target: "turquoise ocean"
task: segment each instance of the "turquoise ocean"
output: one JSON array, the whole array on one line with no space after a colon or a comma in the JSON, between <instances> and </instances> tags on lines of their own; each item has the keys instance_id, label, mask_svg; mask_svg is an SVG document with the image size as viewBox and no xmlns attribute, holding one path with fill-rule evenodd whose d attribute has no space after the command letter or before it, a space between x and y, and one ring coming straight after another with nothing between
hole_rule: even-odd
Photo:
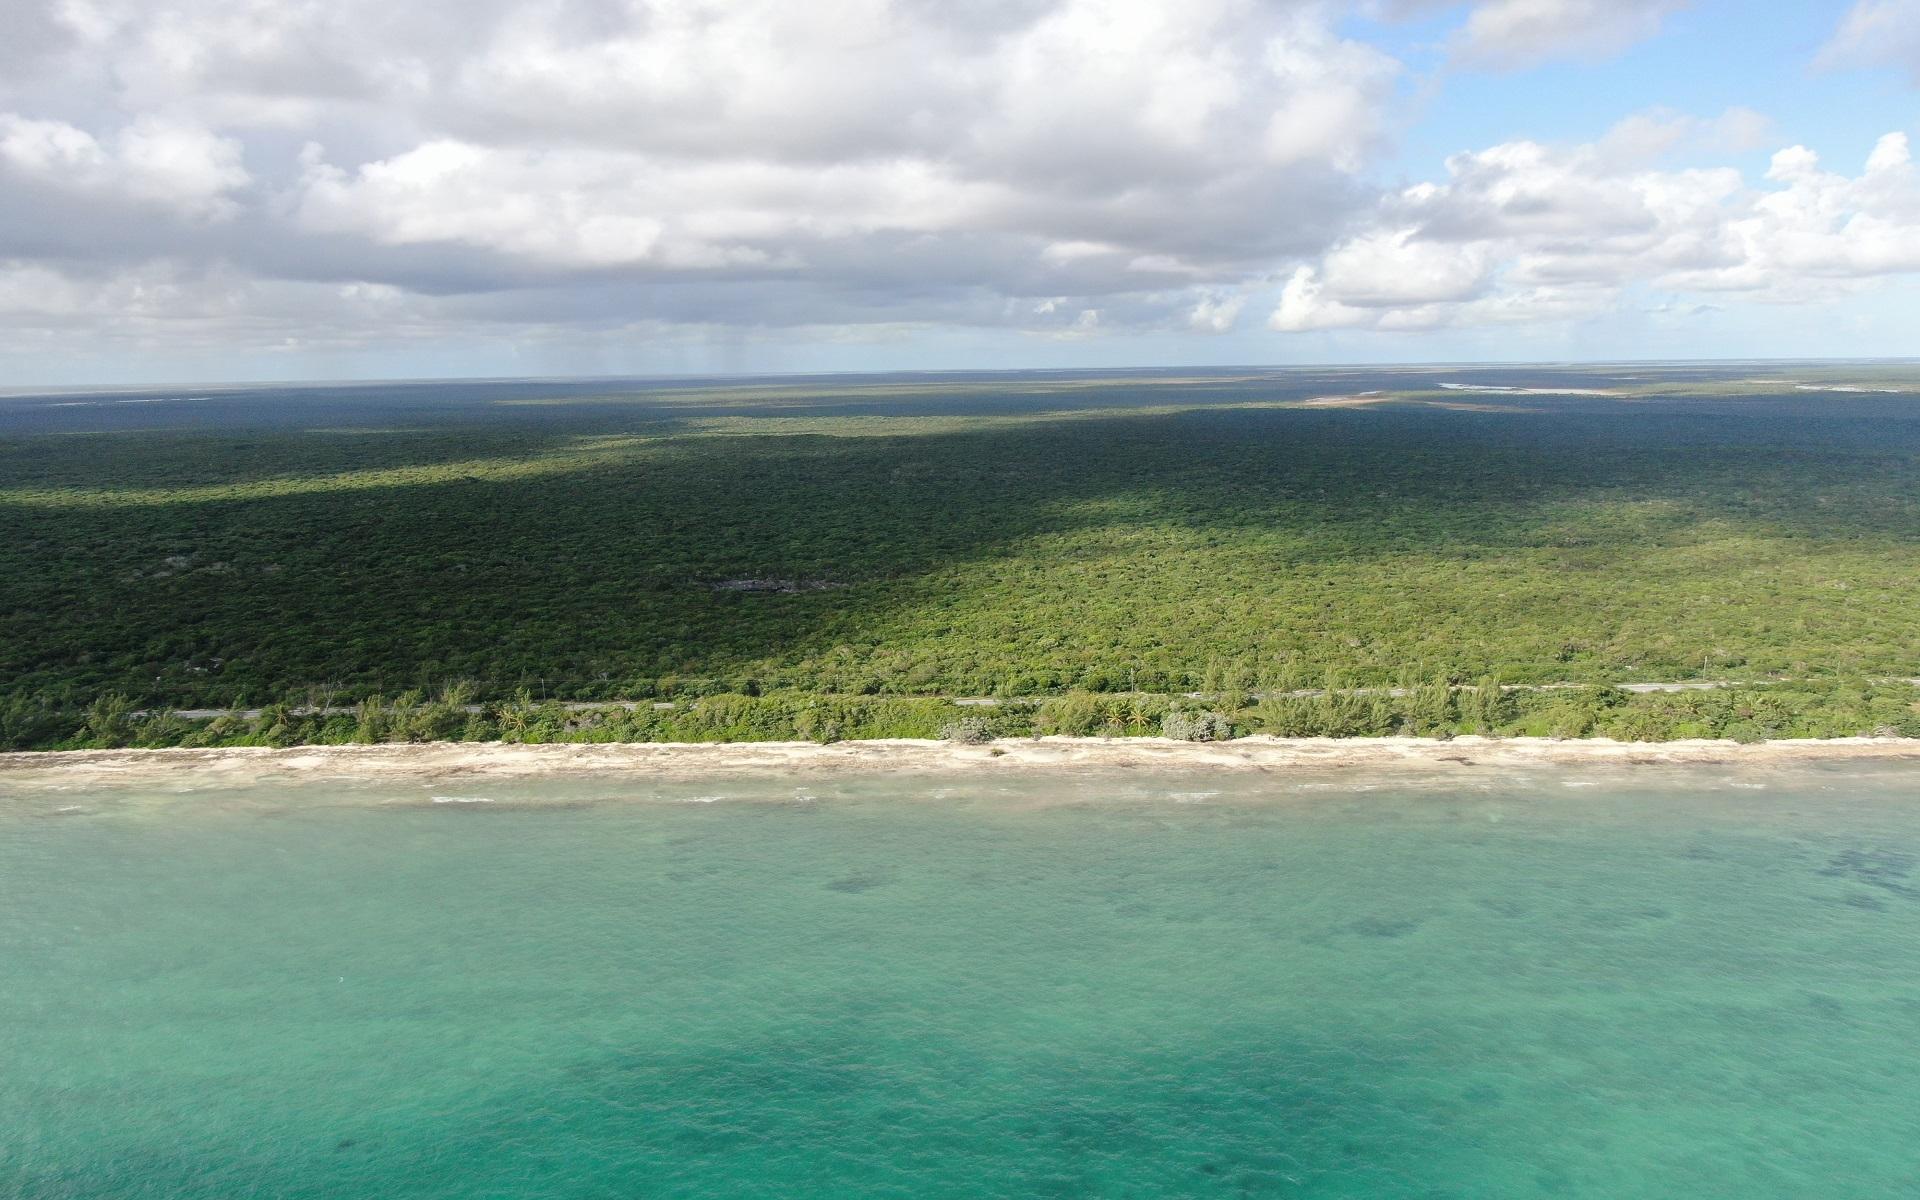
<instances>
[{"instance_id":1,"label":"turquoise ocean","mask_svg":"<svg viewBox=\"0 0 1920 1200\"><path fill-rule=\"evenodd\" d=\"M1772 770L1677 768L1237 776L1191 772L492 783L31 790L0 783L0 1197L28 1200L607 1197L1920 1197L1920 766L1831 766Z\"/></svg>"}]
</instances>

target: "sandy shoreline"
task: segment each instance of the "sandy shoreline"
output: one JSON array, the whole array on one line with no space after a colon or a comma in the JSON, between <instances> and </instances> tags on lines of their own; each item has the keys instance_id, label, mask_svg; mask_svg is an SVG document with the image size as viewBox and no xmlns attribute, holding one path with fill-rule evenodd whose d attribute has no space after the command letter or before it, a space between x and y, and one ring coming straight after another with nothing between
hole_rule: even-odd
<instances>
[{"instance_id":1,"label":"sandy shoreline","mask_svg":"<svg viewBox=\"0 0 1920 1200\"><path fill-rule=\"evenodd\" d=\"M682 778L832 773L984 773L1033 770L1184 769L1268 772L1408 767L1432 771L1476 767L1719 765L1769 767L1837 760L1920 760L1920 739L1874 738L1775 741L1751 744L1714 740L1630 743L1602 739L1462 738L1286 739L1258 736L1220 743L1187 743L1155 738L1115 739L1052 737L970 746L927 740L694 744L563 744L451 743L253 748L66 751L0 753L0 785L26 787L190 783L195 786L252 786L272 781L309 782L326 780L420 782L613 775Z\"/></svg>"}]
</instances>

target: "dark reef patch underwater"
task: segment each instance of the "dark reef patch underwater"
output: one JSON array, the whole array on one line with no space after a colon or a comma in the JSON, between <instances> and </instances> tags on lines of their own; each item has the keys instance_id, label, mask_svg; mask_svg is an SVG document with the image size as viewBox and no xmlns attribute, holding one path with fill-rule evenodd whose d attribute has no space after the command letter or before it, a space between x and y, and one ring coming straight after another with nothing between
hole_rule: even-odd
<instances>
[{"instance_id":1,"label":"dark reef patch underwater","mask_svg":"<svg viewBox=\"0 0 1920 1200\"><path fill-rule=\"evenodd\" d=\"M1920 1194L1920 781L1910 763L1729 771L1725 767L1484 772L1422 789L1382 771L1250 778L1162 772L1005 778L807 778L665 784L614 780L189 792L0 790L0 1196L20 1200L661 1196L1893 1197Z\"/></svg>"}]
</instances>

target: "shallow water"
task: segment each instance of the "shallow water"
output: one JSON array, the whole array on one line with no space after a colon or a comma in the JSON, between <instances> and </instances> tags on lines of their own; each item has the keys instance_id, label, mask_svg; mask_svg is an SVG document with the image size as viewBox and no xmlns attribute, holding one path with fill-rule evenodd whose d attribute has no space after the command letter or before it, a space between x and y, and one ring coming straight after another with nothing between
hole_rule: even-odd
<instances>
[{"instance_id":1,"label":"shallow water","mask_svg":"<svg viewBox=\"0 0 1920 1200\"><path fill-rule=\"evenodd\" d=\"M825 1196L1883 1197L1920 1195L1920 769L1872 765L1736 774L1720 769L1538 772L1432 781L1356 773L1252 778L1185 773L1060 777L539 784L184 792L0 792L0 1196L39 1198Z\"/></svg>"}]
</instances>

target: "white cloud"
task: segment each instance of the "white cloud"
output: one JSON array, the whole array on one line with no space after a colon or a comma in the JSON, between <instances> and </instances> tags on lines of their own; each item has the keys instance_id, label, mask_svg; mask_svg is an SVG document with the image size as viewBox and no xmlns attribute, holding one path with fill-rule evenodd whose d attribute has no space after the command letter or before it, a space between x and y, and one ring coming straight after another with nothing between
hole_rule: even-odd
<instances>
[{"instance_id":1,"label":"white cloud","mask_svg":"<svg viewBox=\"0 0 1920 1200\"><path fill-rule=\"evenodd\" d=\"M1500 69L1528 68L1550 60L1606 58L1657 33L1667 15L1683 6L1686 0L1485 0L1475 5L1454 41L1454 52L1463 62Z\"/></svg>"},{"instance_id":2,"label":"white cloud","mask_svg":"<svg viewBox=\"0 0 1920 1200\"><path fill-rule=\"evenodd\" d=\"M1189 326L1196 331L1215 334L1227 332L1233 328L1246 302L1245 295L1231 295L1225 296L1203 295L1194 306L1188 316Z\"/></svg>"},{"instance_id":3,"label":"white cloud","mask_svg":"<svg viewBox=\"0 0 1920 1200\"><path fill-rule=\"evenodd\" d=\"M232 216L239 208L228 193L245 186L250 177L241 163L241 144L197 127L150 116L139 117L103 143L93 135L64 121L31 119L12 113L0 114L0 171L16 180L87 197L126 201L163 208L193 219L214 220Z\"/></svg>"},{"instance_id":4,"label":"white cloud","mask_svg":"<svg viewBox=\"0 0 1920 1200\"><path fill-rule=\"evenodd\" d=\"M1285 82L1287 92L1267 120L1262 146L1271 160L1283 164L1306 161L1329 161L1349 171L1361 167L1366 152L1379 135L1383 95L1398 73L1398 63L1376 50L1359 43L1337 39L1309 20L1298 19L1288 33L1267 43L1267 64L1276 80Z\"/></svg>"},{"instance_id":5,"label":"white cloud","mask_svg":"<svg viewBox=\"0 0 1920 1200\"><path fill-rule=\"evenodd\" d=\"M1453 243L1417 239L1413 229L1366 233L1335 248L1322 261L1321 273L1327 285L1351 304L1369 308L1392 308L1465 299L1484 288L1491 266L1486 246L1477 242Z\"/></svg>"},{"instance_id":6,"label":"white cloud","mask_svg":"<svg viewBox=\"0 0 1920 1200\"><path fill-rule=\"evenodd\" d=\"M1817 55L1816 64L1824 68L1889 67L1904 70L1915 84L1920 84L1920 0L1858 0L1847 13L1833 36Z\"/></svg>"},{"instance_id":7,"label":"white cloud","mask_svg":"<svg viewBox=\"0 0 1920 1200\"><path fill-rule=\"evenodd\" d=\"M1859 175L1831 174L1807 151L1784 153L1766 180L1689 164L1774 144L1766 117L1741 107L1712 118L1655 110L1632 114L1586 147L1514 141L1455 156L1436 182L1386 192L1372 173L1417 96L1395 58L1363 37L1371 16L1457 13L1452 61L1502 69L1611 53L1658 30L1671 0L1386 0L1348 5L1312 0L423 0L21 0L0 17L0 237L6 329L48 322L252 339L436 336L471 329L724 329L743 339L788 331L1013 328L1053 337L1244 333L1246 306L1273 307L1279 329L1408 329L1566 319L1607 309L1634 287L1791 300L1911 269L1913 172L1901 140L1886 141ZM1824 57L1896 54L1914 4L1858 3Z\"/></svg>"},{"instance_id":8,"label":"white cloud","mask_svg":"<svg viewBox=\"0 0 1920 1200\"><path fill-rule=\"evenodd\" d=\"M1706 119L1659 108L1632 114L1615 123L1596 143L1596 150L1604 157L1630 166L1646 163L1680 151L1696 154L1744 153L1764 148L1773 138L1774 123L1771 118L1752 109L1738 106L1725 110L1718 118Z\"/></svg>"},{"instance_id":9,"label":"white cloud","mask_svg":"<svg viewBox=\"0 0 1920 1200\"><path fill-rule=\"evenodd\" d=\"M493 149L451 140L435 140L386 160L364 164L352 174L322 161L320 147L310 145L296 212L297 224L312 232L362 234L382 244L456 243L562 267L605 267L652 262L681 267L724 265L729 248L691 237L669 241L659 197L647 195L647 178L630 172L620 160L595 151L544 153ZM733 257L751 260L751 252L742 246Z\"/></svg>"},{"instance_id":10,"label":"white cloud","mask_svg":"<svg viewBox=\"0 0 1920 1200\"><path fill-rule=\"evenodd\" d=\"M1606 311L1635 286L1676 293L1742 293L1765 302L1807 301L1884 276L1920 271L1920 181L1905 133L1883 136L1855 177L1826 172L1812 151L1796 146L1775 154L1765 181L1752 185L1731 169L1655 169L1622 146L1657 155L1662 145L1631 130L1593 145L1559 149L1529 142L1508 143L1449 159L1447 181L1416 185L1379 206L1371 228L1346 240L1292 275L1268 323L1281 332L1339 328L1406 330L1505 322L1564 320Z\"/></svg>"},{"instance_id":11,"label":"white cloud","mask_svg":"<svg viewBox=\"0 0 1920 1200\"><path fill-rule=\"evenodd\" d=\"M1920 175L1913 166L1907 134L1895 132L1880 138L1859 176L1850 177L1821 170L1816 154L1797 146L1775 154L1767 178L1781 186L1756 198L1747 212L1728 222L1728 236L1735 249L1735 261L1722 268L1683 273L1675 280L1681 286L1780 291L1791 297L1805 281L1845 281L1920 270Z\"/></svg>"},{"instance_id":12,"label":"white cloud","mask_svg":"<svg viewBox=\"0 0 1920 1200\"><path fill-rule=\"evenodd\" d=\"M31 212L32 230L6 232L15 211L0 194L0 254L51 253L90 260L160 255L291 279L370 282L421 293L577 290L563 306L622 303L634 319L798 324L822 319L1026 323L1035 298L1063 297L1063 312L1099 312L1098 327L1143 321L1178 327L1203 300L1270 276L1282 260L1318 251L1375 192L1361 176L1387 125L1400 67L1390 56L1338 31L1338 13L1320 0L1001 0L960 6L924 0L450 0L40 0L47 30L37 61L60 78L56 89L0 78L0 112L29 95L81 97L74 110L11 126L13 175L92 200L164 205L203 224L191 237L146 229L95 211ZM129 115L121 134L85 132L113 108Z\"/></svg>"}]
</instances>

